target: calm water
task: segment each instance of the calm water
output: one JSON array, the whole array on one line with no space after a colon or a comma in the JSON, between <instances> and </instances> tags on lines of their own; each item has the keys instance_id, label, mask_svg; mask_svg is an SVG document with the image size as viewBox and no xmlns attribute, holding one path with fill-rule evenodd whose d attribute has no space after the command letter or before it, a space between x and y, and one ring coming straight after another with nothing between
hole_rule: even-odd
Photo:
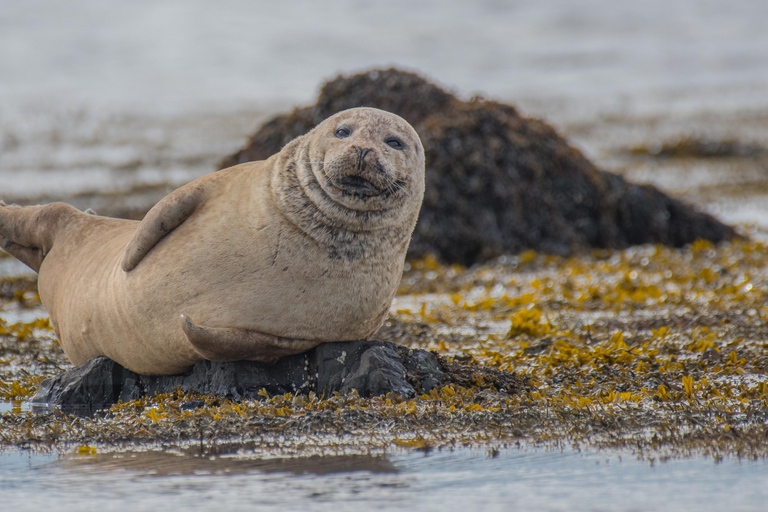
<instances>
[{"instance_id":1,"label":"calm water","mask_svg":"<svg viewBox=\"0 0 768 512\"><path fill-rule=\"evenodd\" d=\"M60 104L148 110L177 108L186 111L209 104L242 106L243 102L309 101L321 80L339 72L395 63L420 70L468 94L477 91L504 98L571 99L638 104L638 110L657 110L674 103L677 108L727 107L735 101L751 107L768 102L765 88L768 72L768 33L764 30L768 7L763 0L653 0L630 2L552 0L548 2L492 0L472 2L449 0L366 2L358 0L296 1L289 4L254 0L222 0L214 4L200 0L142 0L109 4L100 1L4 0L0 2L0 92L5 104Z\"/></svg>"},{"instance_id":2,"label":"calm water","mask_svg":"<svg viewBox=\"0 0 768 512\"><path fill-rule=\"evenodd\" d=\"M151 452L95 455L37 455L19 452L0 455L0 488L4 510L75 510L79 511L208 510L215 506L222 510L408 510L655 511L731 511L764 510L768 495L768 464L764 462L689 460L651 464L615 455L537 450L503 450L494 459L485 451L463 449L451 451L373 456L345 456L263 460L237 456L212 459Z\"/></svg>"}]
</instances>

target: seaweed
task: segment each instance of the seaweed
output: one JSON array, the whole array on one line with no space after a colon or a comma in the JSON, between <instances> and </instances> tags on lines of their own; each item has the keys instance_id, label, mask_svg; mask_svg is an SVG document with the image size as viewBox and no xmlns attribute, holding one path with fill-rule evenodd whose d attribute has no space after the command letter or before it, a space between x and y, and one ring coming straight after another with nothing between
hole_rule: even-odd
<instances>
[{"instance_id":1,"label":"seaweed","mask_svg":"<svg viewBox=\"0 0 768 512\"><path fill-rule=\"evenodd\" d=\"M56 411L39 414L17 408L0 416L0 448L23 446L41 449L105 451L157 446L195 451L203 443L207 453L255 449L267 453L360 453L397 448L425 450L464 445L495 446L516 443L624 448L650 460L699 454L715 458L767 456L768 412L768 305L768 244L740 240L717 245L700 240L680 250L652 244L620 251L602 250L566 257L529 252L469 268L441 264L432 257L410 262L386 325L376 335L406 347L431 350L439 355L444 373L440 384L410 400L391 395L363 399L355 393L328 396L260 393L259 398L239 401L178 392L122 403L92 417L83 419ZM44 377L52 375L69 364L47 328L38 323L23 340L6 320L6 334L0 334L0 391L7 400L24 400ZM6 317L19 310L18 304L6 297L1 314Z\"/></svg>"}]
</instances>

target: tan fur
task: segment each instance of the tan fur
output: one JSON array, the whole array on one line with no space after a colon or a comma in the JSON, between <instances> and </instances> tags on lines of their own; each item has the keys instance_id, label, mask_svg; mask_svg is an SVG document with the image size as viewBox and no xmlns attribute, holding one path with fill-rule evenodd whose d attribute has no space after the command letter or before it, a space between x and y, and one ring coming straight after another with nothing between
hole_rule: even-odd
<instances>
[{"instance_id":1,"label":"tan fur","mask_svg":"<svg viewBox=\"0 0 768 512\"><path fill-rule=\"evenodd\" d=\"M39 272L39 291L64 350L75 365L102 354L134 371L147 374L180 373L202 358L226 360L236 356L267 361L302 351L322 342L370 338L384 320L400 279L405 256L424 193L424 152L416 133L404 120L387 112L364 108L345 111L334 115L266 161L243 164L205 176L175 191L153 208L141 223L88 215L61 203L39 207L0 206L0 245ZM344 183L351 176L361 177L384 193L370 195L351 193ZM407 148L394 149L385 142L390 136L398 136ZM334 135L340 126L352 131L345 139Z\"/></svg>"}]
</instances>

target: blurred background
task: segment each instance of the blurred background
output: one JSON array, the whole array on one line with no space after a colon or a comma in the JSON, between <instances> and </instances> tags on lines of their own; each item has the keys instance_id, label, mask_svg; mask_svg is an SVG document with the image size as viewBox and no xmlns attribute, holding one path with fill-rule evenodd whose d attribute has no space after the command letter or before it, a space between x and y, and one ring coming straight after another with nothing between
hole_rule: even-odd
<instances>
[{"instance_id":1,"label":"blurred background","mask_svg":"<svg viewBox=\"0 0 768 512\"><path fill-rule=\"evenodd\" d=\"M632 2L550 0L546 2L489 0L463 2L454 0L366 2L359 0L273 2L246 0L136 0L131 2L28 0L0 0L0 199L26 204L61 200L108 215L138 216L176 186L217 169L218 161L244 144L249 134L271 115L313 102L322 82L339 74L393 65L419 72L464 98L477 94L517 105L526 115L545 118L601 168L622 174L632 181L652 184L762 238L768 233L768 1L651 0Z\"/></svg>"}]
</instances>

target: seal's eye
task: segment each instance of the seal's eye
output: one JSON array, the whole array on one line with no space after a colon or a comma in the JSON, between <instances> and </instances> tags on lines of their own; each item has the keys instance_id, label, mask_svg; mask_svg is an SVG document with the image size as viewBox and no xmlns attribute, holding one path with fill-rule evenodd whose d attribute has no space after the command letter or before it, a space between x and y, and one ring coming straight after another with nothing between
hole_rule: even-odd
<instances>
[{"instance_id":1,"label":"seal's eye","mask_svg":"<svg viewBox=\"0 0 768 512\"><path fill-rule=\"evenodd\" d=\"M386 144L395 149L401 150L405 149L405 145L399 138L395 137L391 137L385 140Z\"/></svg>"},{"instance_id":2,"label":"seal's eye","mask_svg":"<svg viewBox=\"0 0 768 512\"><path fill-rule=\"evenodd\" d=\"M337 129L336 128L335 135L336 137L341 139L346 138L350 136L351 132L350 128L345 126L343 126Z\"/></svg>"}]
</instances>

